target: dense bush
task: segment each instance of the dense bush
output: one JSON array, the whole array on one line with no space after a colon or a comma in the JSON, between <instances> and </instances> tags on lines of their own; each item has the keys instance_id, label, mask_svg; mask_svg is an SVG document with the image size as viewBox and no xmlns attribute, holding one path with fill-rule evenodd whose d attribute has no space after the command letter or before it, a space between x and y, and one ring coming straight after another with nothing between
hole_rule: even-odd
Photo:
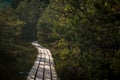
<instances>
[{"instance_id":1,"label":"dense bush","mask_svg":"<svg viewBox=\"0 0 120 80\"><path fill-rule=\"evenodd\" d=\"M119 9L120 3L118 0L114 1L102 0L69 0L55 1L51 0L50 4L43 13L38 22L38 30L39 28L38 34L38 38L40 42L46 42L47 45L51 50L55 59L55 64L58 75L61 80L80 80L78 79L85 80L114 80L114 79L118 80L119 78L120 73L119 69L120 65L120 61L118 57L120 54L120 37L119 28L120 22ZM44 26L40 25L43 23L50 23L48 24L44 24ZM51 27L47 28L46 27L50 25L52 25ZM45 30L46 32L43 31Z\"/></svg>"},{"instance_id":2,"label":"dense bush","mask_svg":"<svg viewBox=\"0 0 120 80\"><path fill-rule=\"evenodd\" d=\"M9 9L5 10L1 10L0 13L0 58L1 56L0 61L0 79L3 80L25 80L27 75L28 75L28 73L31 68L31 66L32 66L37 54L36 55L37 51L38 50L34 49L34 48L30 43L21 41L22 28L24 24L24 22L20 20L18 16L15 14L13 9Z\"/></svg>"}]
</instances>

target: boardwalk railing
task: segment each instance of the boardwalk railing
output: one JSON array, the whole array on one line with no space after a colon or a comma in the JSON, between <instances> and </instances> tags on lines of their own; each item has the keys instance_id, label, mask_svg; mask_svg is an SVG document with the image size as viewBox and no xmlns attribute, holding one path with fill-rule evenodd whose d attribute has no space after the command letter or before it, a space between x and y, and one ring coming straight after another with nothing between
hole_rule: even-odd
<instances>
[{"instance_id":1,"label":"boardwalk railing","mask_svg":"<svg viewBox=\"0 0 120 80\"><path fill-rule=\"evenodd\" d=\"M50 50L47 49L43 47L36 42L32 42L32 46L33 44L38 50L38 54L33 66L28 75L27 80L58 80L56 72L54 66L53 58L52 58Z\"/></svg>"}]
</instances>

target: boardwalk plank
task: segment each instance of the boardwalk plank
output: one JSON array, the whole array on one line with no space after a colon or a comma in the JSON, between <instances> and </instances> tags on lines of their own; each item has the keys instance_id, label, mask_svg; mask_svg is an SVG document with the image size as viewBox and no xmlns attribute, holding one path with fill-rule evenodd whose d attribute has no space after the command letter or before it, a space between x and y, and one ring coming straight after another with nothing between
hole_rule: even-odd
<instances>
[{"instance_id":1,"label":"boardwalk plank","mask_svg":"<svg viewBox=\"0 0 120 80\"><path fill-rule=\"evenodd\" d=\"M51 71L52 75L51 73L52 77L52 80L57 80L57 76L54 66L54 61L51 54L50 50L47 50L47 51L50 56L50 61Z\"/></svg>"},{"instance_id":2,"label":"boardwalk plank","mask_svg":"<svg viewBox=\"0 0 120 80\"><path fill-rule=\"evenodd\" d=\"M49 56L47 51L47 49L45 53L46 55L45 67L45 71L44 80L51 80L51 73L49 60Z\"/></svg>"},{"instance_id":3,"label":"boardwalk plank","mask_svg":"<svg viewBox=\"0 0 120 80\"><path fill-rule=\"evenodd\" d=\"M44 66L45 56L46 55L42 53L41 59L38 71L36 75L36 80L43 80L43 76Z\"/></svg>"},{"instance_id":4,"label":"boardwalk plank","mask_svg":"<svg viewBox=\"0 0 120 80\"><path fill-rule=\"evenodd\" d=\"M27 80L57 80L58 79L57 76L54 66L54 61L51 54L50 50L43 47L36 42L32 42L32 46L33 44L38 50L38 55L35 61L33 66L28 75Z\"/></svg>"},{"instance_id":5,"label":"boardwalk plank","mask_svg":"<svg viewBox=\"0 0 120 80\"><path fill-rule=\"evenodd\" d=\"M38 55L36 59L32 68L27 78L27 80L34 80L37 68L39 63L40 57L40 55Z\"/></svg>"}]
</instances>

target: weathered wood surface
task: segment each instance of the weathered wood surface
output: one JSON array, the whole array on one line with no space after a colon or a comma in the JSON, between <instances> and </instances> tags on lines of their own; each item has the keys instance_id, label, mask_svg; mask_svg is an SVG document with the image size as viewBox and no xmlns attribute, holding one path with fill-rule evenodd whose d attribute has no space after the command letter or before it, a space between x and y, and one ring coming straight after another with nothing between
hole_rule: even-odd
<instances>
[{"instance_id":1,"label":"weathered wood surface","mask_svg":"<svg viewBox=\"0 0 120 80\"><path fill-rule=\"evenodd\" d=\"M28 75L27 80L58 80L56 72L54 66L53 58L52 58L50 50L48 50L48 49L43 47L40 45L35 41L31 43L33 44L31 45L34 45L38 50L38 54L33 66Z\"/></svg>"}]
</instances>

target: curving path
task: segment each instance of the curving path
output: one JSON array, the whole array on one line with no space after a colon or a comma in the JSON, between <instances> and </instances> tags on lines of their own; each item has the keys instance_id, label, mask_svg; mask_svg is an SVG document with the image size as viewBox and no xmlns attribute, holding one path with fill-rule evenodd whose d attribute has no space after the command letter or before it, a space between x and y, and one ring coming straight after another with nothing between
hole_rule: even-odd
<instances>
[{"instance_id":1,"label":"curving path","mask_svg":"<svg viewBox=\"0 0 120 80\"><path fill-rule=\"evenodd\" d=\"M38 54L33 66L28 75L27 80L58 80L56 72L54 66L54 64L52 56L50 50L46 49L48 48L42 47L39 43L38 45L37 41L33 41L35 42L32 42L32 46L33 44L38 50Z\"/></svg>"}]
</instances>

